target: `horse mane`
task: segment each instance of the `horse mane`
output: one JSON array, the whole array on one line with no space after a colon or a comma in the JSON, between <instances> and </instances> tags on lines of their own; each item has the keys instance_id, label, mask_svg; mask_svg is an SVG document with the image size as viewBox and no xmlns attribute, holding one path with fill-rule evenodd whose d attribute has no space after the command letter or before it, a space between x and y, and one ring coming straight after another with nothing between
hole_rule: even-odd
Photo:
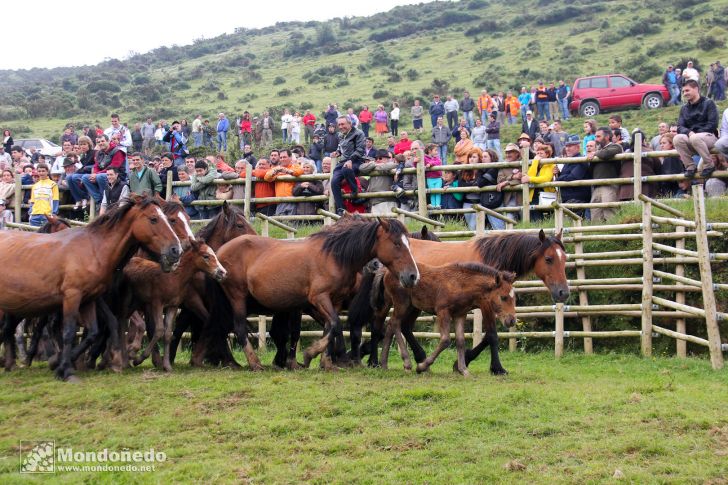
<instances>
[{"instance_id":1,"label":"horse mane","mask_svg":"<svg viewBox=\"0 0 728 485\"><path fill-rule=\"evenodd\" d=\"M477 239L475 242L483 262L498 269L511 271L520 277L530 272L533 268L539 255L553 244L557 244L564 250L563 243L555 237L549 236L542 243L538 236L529 234L501 234L503 235L488 236Z\"/></svg>"},{"instance_id":2,"label":"horse mane","mask_svg":"<svg viewBox=\"0 0 728 485\"><path fill-rule=\"evenodd\" d=\"M224 230L227 231L234 229L236 223L237 215L241 215L247 230L249 234L256 234L255 230L244 216L242 209L228 204L227 206L228 210L232 211L232 217L226 218L225 210L224 209L220 211L211 219L209 223L197 232L196 236L204 240L208 240L213 235L216 225L222 220L224 224Z\"/></svg>"},{"instance_id":3,"label":"horse mane","mask_svg":"<svg viewBox=\"0 0 728 485\"><path fill-rule=\"evenodd\" d=\"M43 233L47 234L50 233L52 228L53 228L54 224L49 221L44 224L44 225L40 227L37 233ZM68 219L56 216L56 222L60 223L68 228L71 228L71 224Z\"/></svg>"},{"instance_id":4,"label":"horse mane","mask_svg":"<svg viewBox=\"0 0 728 485\"><path fill-rule=\"evenodd\" d=\"M495 278L499 275L500 271L493 267L488 265L479 263L471 262L465 263L455 263L454 266L459 269L475 273L478 273L486 276Z\"/></svg>"},{"instance_id":5,"label":"horse mane","mask_svg":"<svg viewBox=\"0 0 728 485\"><path fill-rule=\"evenodd\" d=\"M132 207L138 206L143 209L151 205L155 205L159 207L159 202L149 195L144 195L135 197L128 197L116 203L111 205L108 211L91 222L86 227L90 230L97 230L108 227L113 227L120 222Z\"/></svg>"},{"instance_id":6,"label":"horse mane","mask_svg":"<svg viewBox=\"0 0 728 485\"><path fill-rule=\"evenodd\" d=\"M372 259L372 250L376 242L377 229L381 224L379 220L368 220L357 217L345 217L335 224L324 229L310 236L314 240L323 240L322 249L324 253L331 255L340 266L362 266ZM386 220L387 233L396 238L407 235L407 231L404 225L396 219Z\"/></svg>"},{"instance_id":7,"label":"horse mane","mask_svg":"<svg viewBox=\"0 0 728 485\"><path fill-rule=\"evenodd\" d=\"M163 213L167 216L173 216L177 215L180 211L185 212L184 206L180 203L175 201L165 201L164 205L162 205L162 209Z\"/></svg>"}]
</instances>

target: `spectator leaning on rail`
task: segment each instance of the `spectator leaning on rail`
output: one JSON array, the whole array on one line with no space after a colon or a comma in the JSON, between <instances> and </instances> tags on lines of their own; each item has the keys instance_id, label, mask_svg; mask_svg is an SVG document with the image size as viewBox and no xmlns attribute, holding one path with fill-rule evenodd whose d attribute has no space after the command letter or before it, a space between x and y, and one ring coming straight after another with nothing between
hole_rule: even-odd
<instances>
[{"instance_id":1,"label":"spectator leaning on rail","mask_svg":"<svg viewBox=\"0 0 728 485\"><path fill-rule=\"evenodd\" d=\"M153 168L145 166L141 153L135 152L130 158L130 166L129 185L131 192L139 194L145 193L151 195L162 192L163 186L159 175ZM162 158L167 160L167 165L171 162L169 154L165 154Z\"/></svg>"},{"instance_id":2,"label":"spectator leaning on rail","mask_svg":"<svg viewBox=\"0 0 728 485\"><path fill-rule=\"evenodd\" d=\"M275 197L293 197L293 189L296 183L291 181L277 180L279 176L290 176L297 177L303 174L303 168L297 164L293 164L292 155L290 149L283 149L279 151L280 157L278 165L270 169L265 175L264 179L268 182L275 182ZM278 202L275 215L296 215L296 203L290 202Z\"/></svg>"},{"instance_id":3,"label":"spectator leaning on rail","mask_svg":"<svg viewBox=\"0 0 728 485\"><path fill-rule=\"evenodd\" d=\"M190 189L194 194L196 199L200 201L216 200L216 185L212 182L220 177L214 165L204 160L198 160L195 164L195 175L192 177ZM220 211L220 206L196 206L200 215L204 219L208 219L214 217Z\"/></svg>"},{"instance_id":4,"label":"spectator leaning on rail","mask_svg":"<svg viewBox=\"0 0 728 485\"><path fill-rule=\"evenodd\" d=\"M613 160L614 156L623 152L622 146L612 142L612 130L606 126L598 129L595 136L596 148L596 153L587 153L586 157L590 160L596 158L601 161L597 163L591 163L592 174L594 179L611 179L619 177L620 165L620 161ZM601 185L593 188L591 203L609 203L618 201L618 185ZM616 208L608 207L603 208L591 208L591 220L604 221L610 217L616 212Z\"/></svg>"},{"instance_id":5,"label":"spectator leaning on rail","mask_svg":"<svg viewBox=\"0 0 728 485\"><path fill-rule=\"evenodd\" d=\"M97 149L94 166L91 174L82 175L82 183L90 195L97 203L101 203L102 195L107 183L106 169L110 167L119 168L121 173L125 176L126 154L115 142L110 142L107 135L103 134L97 138Z\"/></svg>"},{"instance_id":6,"label":"spectator leaning on rail","mask_svg":"<svg viewBox=\"0 0 728 485\"><path fill-rule=\"evenodd\" d=\"M398 164L391 159L388 150L379 149L375 155L374 160L368 160L360 165L360 173L364 175L369 175L376 170L382 172L389 172L397 168ZM370 177L367 192L384 192L392 190L394 180L393 175L385 174ZM391 213L396 204L395 199L383 197L377 198L370 198L371 210L372 214L386 214Z\"/></svg>"},{"instance_id":7,"label":"spectator leaning on rail","mask_svg":"<svg viewBox=\"0 0 728 485\"><path fill-rule=\"evenodd\" d=\"M108 183L103 195L99 214L102 215L108 210L109 205L114 204L125 198L129 195L129 188L127 183L119 177L119 170L114 167L107 169L107 179Z\"/></svg>"},{"instance_id":8,"label":"spectator leaning on rail","mask_svg":"<svg viewBox=\"0 0 728 485\"><path fill-rule=\"evenodd\" d=\"M319 180L312 180L310 181L298 182L294 184L293 192L293 196L319 196L323 194L324 190L323 183ZM300 202L296 204L296 215L316 215L318 208L320 208L322 204L321 202ZM313 163L309 161L305 161L302 166L304 175L310 175L314 173L315 167Z\"/></svg>"},{"instance_id":9,"label":"spectator leaning on rail","mask_svg":"<svg viewBox=\"0 0 728 485\"><path fill-rule=\"evenodd\" d=\"M346 180L352 189L351 195L353 199L357 199L358 194L356 177L359 171L359 167L363 160L366 143L364 133L360 130L352 128L351 122L347 117L343 116L337 119L337 123L340 134L340 140L338 148L339 161L333 172L331 183L331 190L333 194L337 213L343 213L344 207L341 186L342 181Z\"/></svg>"},{"instance_id":10,"label":"spectator leaning on rail","mask_svg":"<svg viewBox=\"0 0 728 485\"><path fill-rule=\"evenodd\" d=\"M693 80L688 80L683 87L682 92L686 102L681 108L678 123L678 134L673 141L685 168L684 176L688 178L694 178L697 170L693 155L698 154L702 159L702 168L701 177L706 178L710 176L715 169L709 150L716 144L717 138L718 112L715 102L701 95L698 83Z\"/></svg>"},{"instance_id":11,"label":"spectator leaning on rail","mask_svg":"<svg viewBox=\"0 0 728 485\"><path fill-rule=\"evenodd\" d=\"M58 213L59 203L59 192L57 184L49 179L49 168L47 164L39 164L37 168L39 179L31 188L29 215L29 224L38 228L48 222L47 216Z\"/></svg>"}]
</instances>

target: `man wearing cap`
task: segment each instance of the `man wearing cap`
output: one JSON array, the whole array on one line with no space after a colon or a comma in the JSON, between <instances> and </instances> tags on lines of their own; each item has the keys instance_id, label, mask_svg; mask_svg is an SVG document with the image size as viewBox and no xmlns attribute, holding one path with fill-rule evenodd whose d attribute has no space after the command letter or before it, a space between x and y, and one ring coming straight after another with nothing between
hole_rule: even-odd
<instances>
[{"instance_id":1,"label":"man wearing cap","mask_svg":"<svg viewBox=\"0 0 728 485\"><path fill-rule=\"evenodd\" d=\"M498 173L496 189L501 192L505 187L519 185L521 182L522 173L519 167L511 167L509 168L503 168L499 169ZM521 191L505 191L502 207L515 207L521 205ZM505 162L519 162L521 157L521 152L518 146L513 143L508 143L505 149Z\"/></svg>"},{"instance_id":2,"label":"man wearing cap","mask_svg":"<svg viewBox=\"0 0 728 485\"><path fill-rule=\"evenodd\" d=\"M699 73L693 66L693 61L688 61L686 67L682 73L683 77L683 81L686 81L690 79L694 80L699 83Z\"/></svg>"},{"instance_id":3,"label":"man wearing cap","mask_svg":"<svg viewBox=\"0 0 728 485\"><path fill-rule=\"evenodd\" d=\"M527 134L531 140L534 140L536 136L539 131L539 125L534 118L532 110L526 110L526 118L522 124L522 133Z\"/></svg>"},{"instance_id":4,"label":"man wearing cap","mask_svg":"<svg viewBox=\"0 0 728 485\"><path fill-rule=\"evenodd\" d=\"M556 177L556 181L560 181L569 182L589 179L589 168L587 163L570 163L568 164L557 164L553 165L553 172ZM561 194L561 201L569 203L588 203L591 199L591 187L585 186L583 187L562 187L559 189ZM581 143L578 135L567 135L564 146L565 158L574 158L580 156L580 147Z\"/></svg>"},{"instance_id":5,"label":"man wearing cap","mask_svg":"<svg viewBox=\"0 0 728 485\"><path fill-rule=\"evenodd\" d=\"M679 101L680 91L678 84L677 74L674 69L673 65L668 65L667 69L664 74L662 80L663 84L667 89L670 94L670 100L668 101L668 105L677 105Z\"/></svg>"}]
</instances>

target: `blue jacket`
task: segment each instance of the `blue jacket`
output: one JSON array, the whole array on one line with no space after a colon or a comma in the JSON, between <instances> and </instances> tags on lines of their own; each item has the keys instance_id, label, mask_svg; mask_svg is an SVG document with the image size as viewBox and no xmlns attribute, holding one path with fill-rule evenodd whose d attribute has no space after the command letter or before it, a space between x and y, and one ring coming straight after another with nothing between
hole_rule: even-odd
<instances>
[{"instance_id":1,"label":"blue jacket","mask_svg":"<svg viewBox=\"0 0 728 485\"><path fill-rule=\"evenodd\" d=\"M530 93L522 93L518 96L518 100L521 106L527 106L531 103L531 98Z\"/></svg>"},{"instance_id":2,"label":"blue jacket","mask_svg":"<svg viewBox=\"0 0 728 485\"><path fill-rule=\"evenodd\" d=\"M557 87L557 98L560 100L568 98L569 94L570 94L570 90L569 86L565 85Z\"/></svg>"},{"instance_id":3,"label":"blue jacket","mask_svg":"<svg viewBox=\"0 0 728 485\"><path fill-rule=\"evenodd\" d=\"M444 105L441 101L437 103L433 102L430 105L429 110L429 114L434 117L435 116L444 116L445 114L445 110Z\"/></svg>"},{"instance_id":4,"label":"blue jacket","mask_svg":"<svg viewBox=\"0 0 728 485\"><path fill-rule=\"evenodd\" d=\"M587 180L591 178L589 174L589 168L587 163L575 163L564 165L562 170L557 177L557 181L566 181ZM590 202L591 196L591 188L587 186L583 187L561 187L561 200L564 202L575 200L579 202Z\"/></svg>"},{"instance_id":5,"label":"blue jacket","mask_svg":"<svg viewBox=\"0 0 728 485\"><path fill-rule=\"evenodd\" d=\"M220 133L227 133L230 127L230 124L227 118L223 118L223 119L218 121L217 128L217 132Z\"/></svg>"}]
</instances>

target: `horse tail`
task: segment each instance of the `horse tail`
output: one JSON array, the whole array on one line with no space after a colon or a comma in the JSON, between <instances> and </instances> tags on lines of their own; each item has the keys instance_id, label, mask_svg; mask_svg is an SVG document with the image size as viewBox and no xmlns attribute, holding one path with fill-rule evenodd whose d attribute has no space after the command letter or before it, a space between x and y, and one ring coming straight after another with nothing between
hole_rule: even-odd
<instances>
[{"instance_id":1,"label":"horse tail","mask_svg":"<svg viewBox=\"0 0 728 485\"><path fill-rule=\"evenodd\" d=\"M208 276L205 280L205 293L207 305L210 310L209 319L204 325L199 338L205 345L205 353L204 357L211 365L226 365L230 363L230 359L234 360L228 344L228 336L233 328L233 314L232 307L220 284Z\"/></svg>"},{"instance_id":2,"label":"horse tail","mask_svg":"<svg viewBox=\"0 0 728 485\"><path fill-rule=\"evenodd\" d=\"M349 326L350 330L364 328L368 322L371 322L374 315L374 309L371 304L371 298L376 272L369 269L365 268L363 272L358 291L352 299L348 307L347 314Z\"/></svg>"}]
</instances>

